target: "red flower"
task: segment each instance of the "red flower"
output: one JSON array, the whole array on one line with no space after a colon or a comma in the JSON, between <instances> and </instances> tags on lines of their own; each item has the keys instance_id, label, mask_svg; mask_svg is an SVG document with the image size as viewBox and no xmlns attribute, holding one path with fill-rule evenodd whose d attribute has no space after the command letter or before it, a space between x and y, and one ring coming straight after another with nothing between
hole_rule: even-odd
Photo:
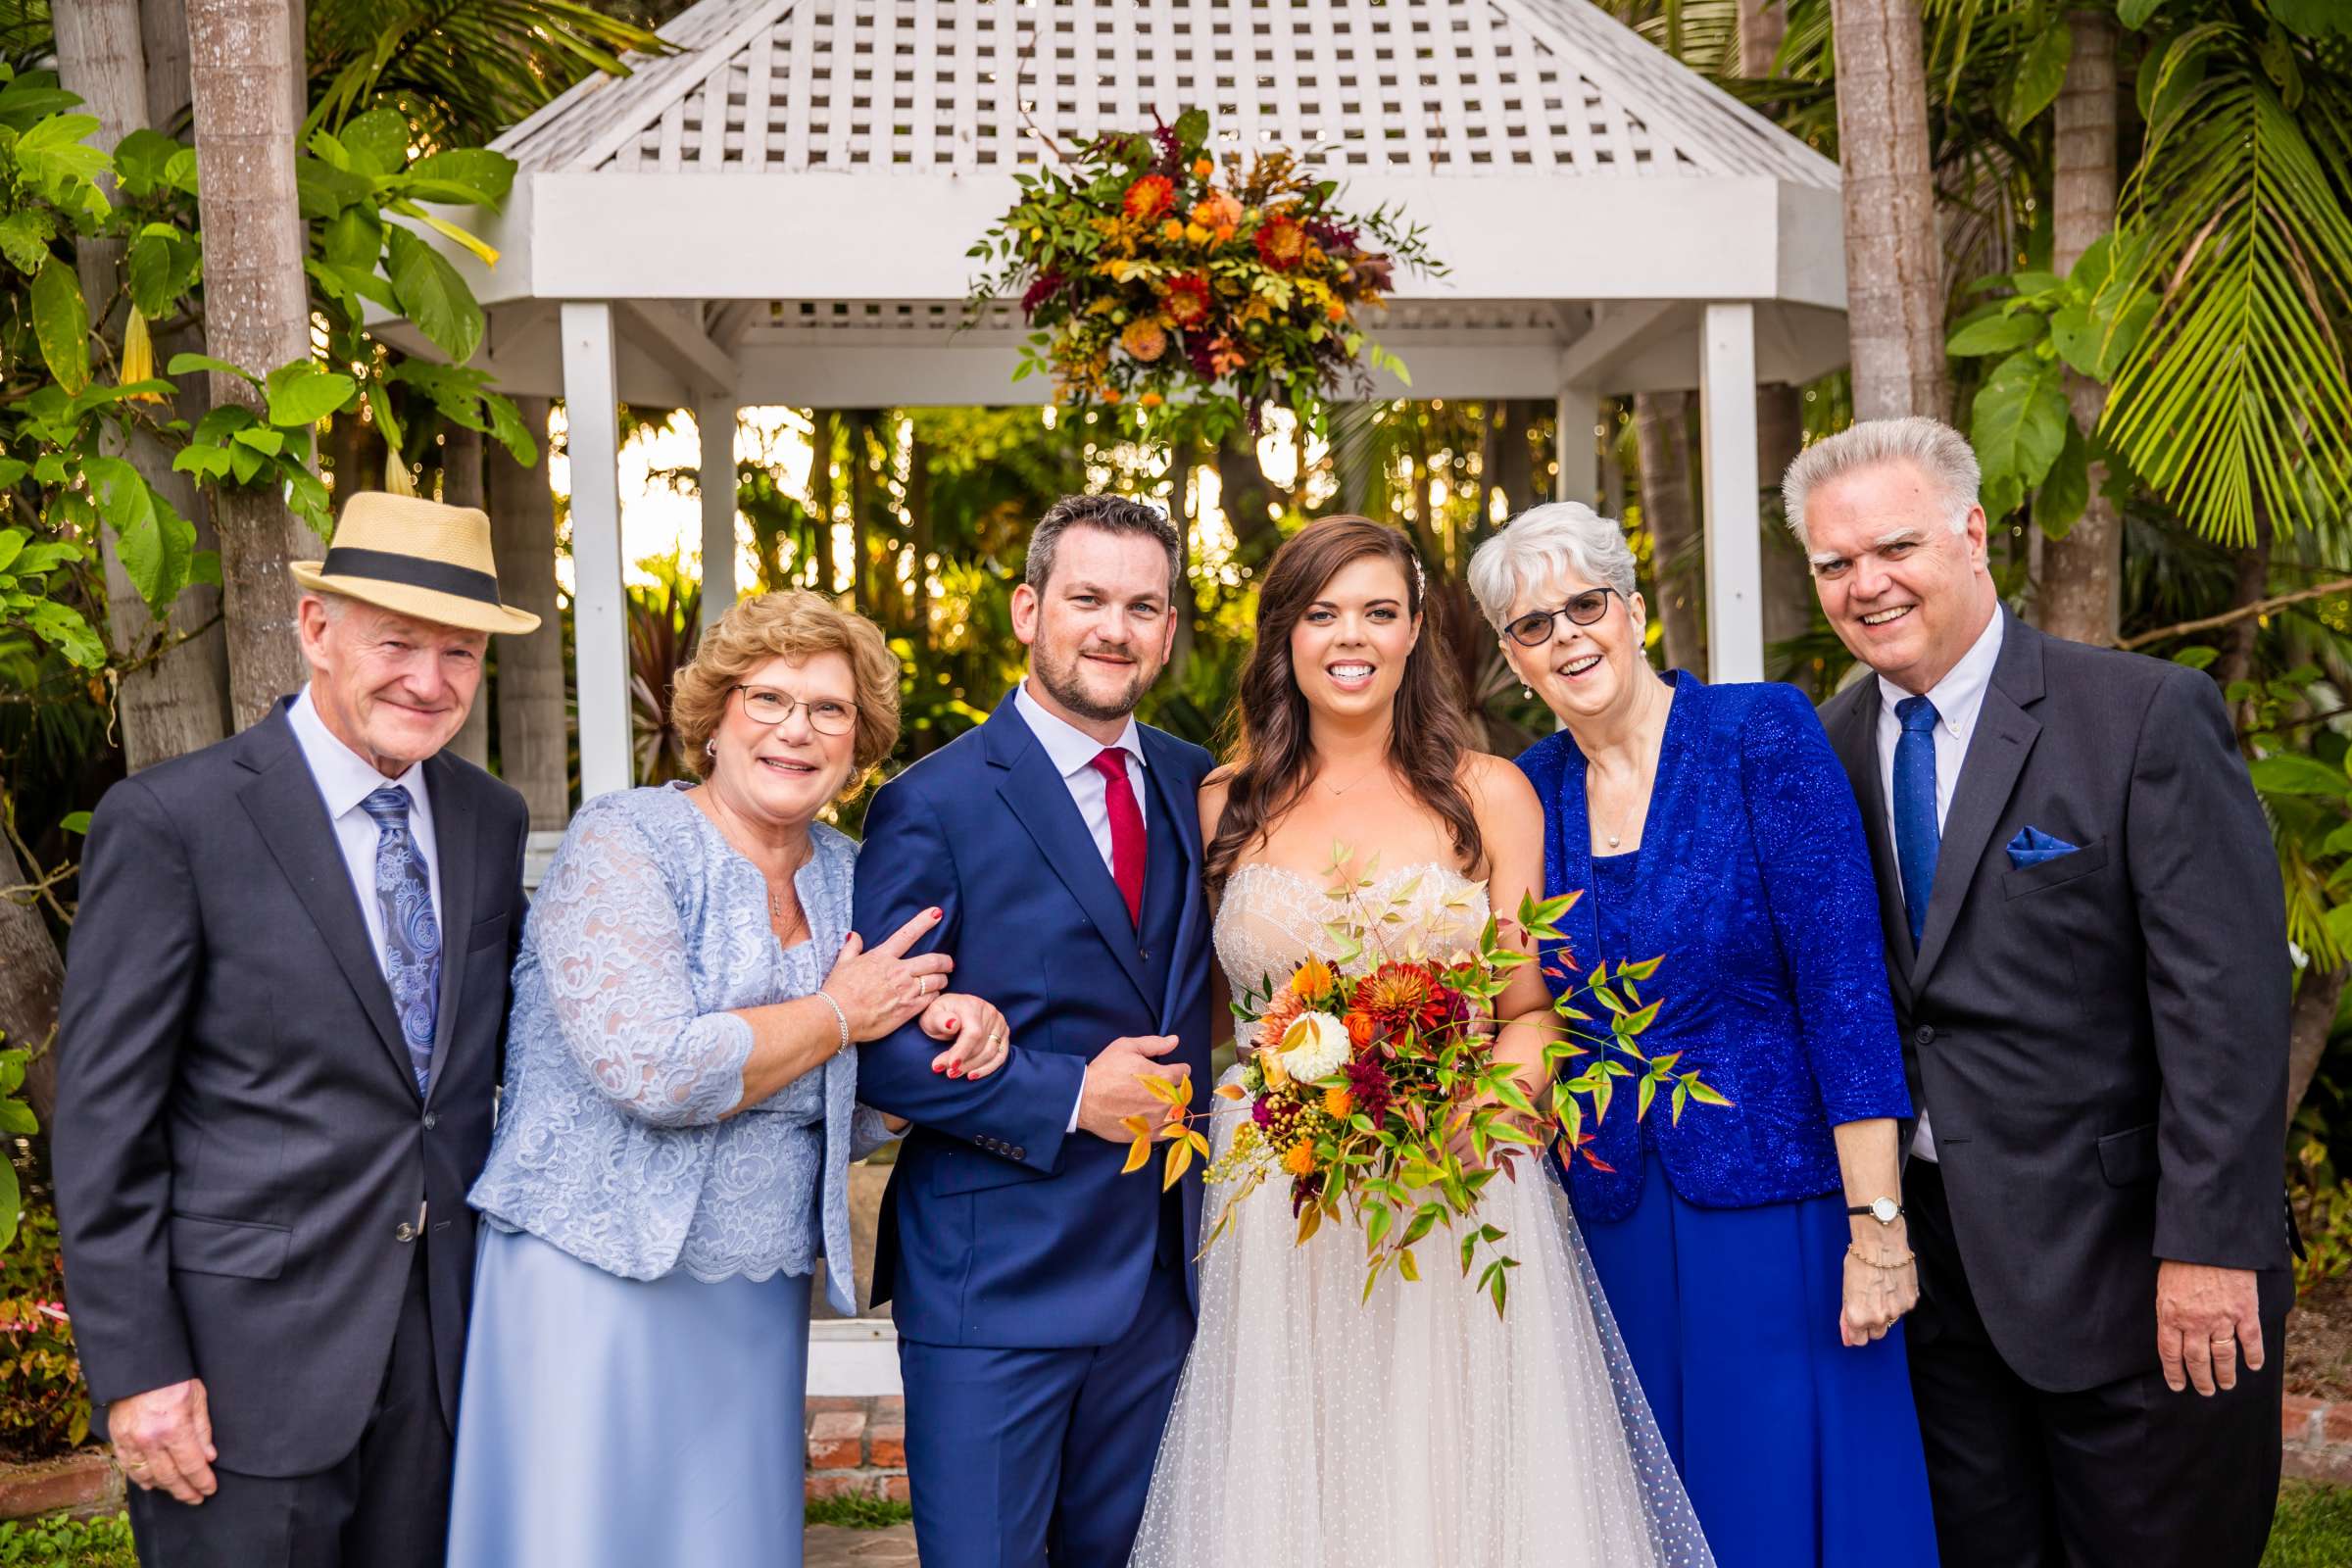
<instances>
[{"instance_id":1,"label":"red flower","mask_svg":"<svg viewBox=\"0 0 2352 1568\"><path fill-rule=\"evenodd\" d=\"M1126 191L1123 203L1124 211L1130 218L1147 222L1156 219L1172 206L1174 198L1172 182L1163 175L1150 174L1137 179Z\"/></svg>"},{"instance_id":2,"label":"red flower","mask_svg":"<svg viewBox=\"0 0 2352 1568\"><path fill-rule=\"evenodd\" d=\"M1066 278L1059 271L1049 271L1038 277L1025 292L1021 301L1021 308L1025 318L1033 315L1036 309L1047 301L1064 285Z\"/></svg>"},{"instance_id":3,"label":"red flower","mask_svg":"<svg viewBox=\"0 0 2352 1568\"><path fill-rule=\"evenodd\" d=\"M1252 238L1262 262L1273 270L1286 271L1297 267L1304 257L1307 238L1299 224L1285 215L1269 218L1256 231Z\"/></svg>"},{"instance_id":4,"label":"red flower","mask_svg":"<svg viewBox=\"0 0 2352 1568\"><path fill-rule=\"evenodd\" d=\"M1387 961L1357 983L1351 1002L1353 1007L1382 1026L1383 1032L1412 1029L1425 1032L1446 1021L1453 1009L1454 995L1435 982L1427 968L1420 965Z\"/></svg>"},{"instance_id":5,"label":"red flower","mask_svg":"<svg viewBox=\"0 0 2352 1568\"><path fill-rule=\"evenodd\" d=\"M1161 306L1169 322L1179 329L1189 328L1205 320L1209 311L1209 282L1202 274L1185 274L1170 280Z\"/></svg>"},{"instance_id":6,"label":"red flower","mask_svg":"<svg viewBox=\"0 0 2352 1568\"><path fill-rule=\"evenodd\" d=\"M1357 1108L1371 1118L1377 1126L1392 1102L1394 1089L1389 1073L1378 1060L1359 1057L1343 1068Z\"/></svg>"}]
</instances>

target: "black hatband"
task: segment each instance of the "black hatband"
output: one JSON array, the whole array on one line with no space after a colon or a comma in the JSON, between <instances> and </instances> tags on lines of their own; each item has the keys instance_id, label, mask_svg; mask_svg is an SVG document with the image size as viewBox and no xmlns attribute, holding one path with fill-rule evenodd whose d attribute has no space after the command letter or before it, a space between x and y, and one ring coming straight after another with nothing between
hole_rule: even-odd
<instances>
[{"instance_id":1,"label":"black hatband","mask_svg":"<svg viewBox=\"0 0 2352 1568\"><path fill-rule=\"evenodd\" d=\"M390 552L352 547L331 547L321 564L321 574L389 582L436 591L503 608L495 578L491 573Z\"/></svg>"}]
</instances>

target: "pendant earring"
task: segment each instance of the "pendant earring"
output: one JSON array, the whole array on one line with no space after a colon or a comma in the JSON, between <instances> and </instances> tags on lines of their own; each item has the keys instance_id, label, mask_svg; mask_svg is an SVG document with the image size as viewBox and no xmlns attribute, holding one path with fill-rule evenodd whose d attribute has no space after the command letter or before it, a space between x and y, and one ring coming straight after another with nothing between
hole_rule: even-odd
<instances>
[{"instance_id":1,"label":"pendant earring","mask_svg":"<svg viewBox=\"0 0 2352 1568\"><path fill-rule=\"evenodd\" d=\"M715 760L715 738L713 737L706 741L706 757Z\"/></svg>"},{"instance_id":2,"label":"pendant earring","mask_svg":"<svg viewBox=\"0 0 2352 1568\"><path fill-rule=\"evenodd\" d=\"M1532 700L1534 695L1530 686L1524 683L1522 685L1522 697L1526 700Z\"/></svg>"}]
</instances>

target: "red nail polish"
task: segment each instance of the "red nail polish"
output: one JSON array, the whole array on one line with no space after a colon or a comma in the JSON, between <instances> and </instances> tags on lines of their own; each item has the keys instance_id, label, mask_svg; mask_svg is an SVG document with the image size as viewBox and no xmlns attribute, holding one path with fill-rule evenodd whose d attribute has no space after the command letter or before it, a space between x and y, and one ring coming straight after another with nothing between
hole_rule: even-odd
<instances>
[{"instance_id":1,"label":"red nail polish","mask_svg":"<svg viewBox=\"0 0 2352 1568\"><path fill-rule=\"evenodd\" d=\"M933 1063L932 1068L935 1074L943 1072L946 1070L940 1063Z\"/></svg>"}]
</instances>

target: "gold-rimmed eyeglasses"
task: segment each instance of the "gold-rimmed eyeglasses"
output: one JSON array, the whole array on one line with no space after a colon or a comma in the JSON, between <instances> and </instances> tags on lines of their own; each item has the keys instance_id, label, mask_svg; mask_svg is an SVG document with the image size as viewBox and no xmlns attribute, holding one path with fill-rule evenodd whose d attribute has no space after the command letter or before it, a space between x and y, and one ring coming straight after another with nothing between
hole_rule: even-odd
<instances>
[{"instance_id":1,"label":"gold-rimmed eyeglasses","mask_svg":"<svg viewBox=\"0 0 2352 1568\"><path fill-rule=\"evenodd\" d=\"M1530 612L1507 622L1503 629L1512 640L1525 647L1541 647L1552 637L1557 617L1564 616L1576 625L1590 626L1601 620L1606 614L1610 596L1617 591L1604 586L1580 593L1555 610Z\"/></svg>"},{"instance_id":2,"label":"gold-rimmed eyeglasses","mask_svg":"<svg viewBox=\"0 0 2352 1568\"><path fill-rule=\"evenodd\" d=\"M839 736L853 732L857 719L857 704L834 698L801 699L793 694L770 687L739 684L730 690L742 694L744 713L756 723L771 727L785 721L796 710L805 710L811 729L821 734Z\"/></svg>"}]
</instances>

